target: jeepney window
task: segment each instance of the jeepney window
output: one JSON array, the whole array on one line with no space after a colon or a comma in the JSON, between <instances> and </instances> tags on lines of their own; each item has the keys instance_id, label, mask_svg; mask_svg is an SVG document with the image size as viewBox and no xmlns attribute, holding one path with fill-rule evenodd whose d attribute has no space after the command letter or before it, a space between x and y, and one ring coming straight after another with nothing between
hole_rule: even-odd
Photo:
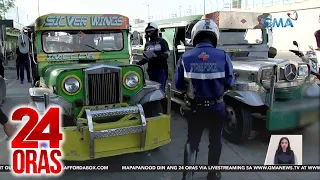
<instances>
[{"instance_id":1,"label":"jeepney window","mask_svg":"<svg viewBox=\"0 0 320 180\"><path fill-rule=\"evenodd\" d=\"M185 45L190 46L192 46L191 37L191 33L194 26L198 21L199 20L196 20L186 26L186 30L185 41Z\"/></svg>"},{"instance_id":2,"label":"jeepney window","mask_svg":"<svg viewBox=\"0 0 320 180\"><path fill-rule=\"evenodd\" d=\"M263 42L263 31L260 29L220 29L219 45L235 45L258 44L262 44Z\"/></svg>"},{"instance_id":3,"label":"jeepney window","mask_svg":"<svg viewBox=\"0 0 320 180\"><path fill-rule=\"evenodd\" d=\"M95 52L103 50L104 51L119 51L123 49L124 45L123 35L121 31L98 31L86 30L82 31L76 30L72 30L70 31L47 31L42 33L42 45L44 52L49 53L73 52Z\"/></svg>"}]
</instances>

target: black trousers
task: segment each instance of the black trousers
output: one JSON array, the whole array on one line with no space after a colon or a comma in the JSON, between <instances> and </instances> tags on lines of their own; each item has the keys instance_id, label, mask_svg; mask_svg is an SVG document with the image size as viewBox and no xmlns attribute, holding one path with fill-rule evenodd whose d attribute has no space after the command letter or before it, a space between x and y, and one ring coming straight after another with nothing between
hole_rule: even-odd
<instances>
[{"instance_id":1,"label":"black trousers","mask_svg":"<svg viewBox=\"0 0 320 180\"><path fill-rule=\"evenodd\" d=\"M0 124L4 125L5 124L8 122L8 117L4 114L2 110L0 108Z\"/></svg>"},{"instance_id":2,"label":"black trousers","mask_svg":"<svg viewBox=\"0 0 320 180\"><path fill-rule=\"evenodd\" d=\"M19 62L20 72L20 80L24 80L24 70L26 70L28 82L29 81L31 80L30 73L30 65L29 63L31 62L27 61L21 61Z\"/></svg>"},{"instance_id":3,"label":"black trousers","mask_svg":"<svg viewBox=\"0 0 320 180\"><path fill-rule=\"evenodd\" d=\"M195 110L197 112L193 112L191 111L185 115L188 121L188 134L187 143L189 143L192 151L193 150L199 151L199 143L200 145L202 135L205 128L208 128L209 132L209 150L212 149L221 149L222 145L222 130L224 121L226 116L225 107L224 103L220 103L211 107L200 107Z\"/></svg>"},{"instance_id":4,"label":"black trousers","mask_svg":"<svg viewBox=\"0 0 320 180\"><path fill-rule=\"evenodd\" d=\"M17 78L21 77L20 76L20 72L19 74L20 70L20 66L18 61L16 64L16 65Z\"/></svg>"},{"instance_id":5,"label":"black trousers","mask_svg":"<svg viewBox=\"0 0 320 180\"><path fill-rule=\"evenodd\" d=\"M4 67L1 61L0 62L0 76L4 77Z\"/></svg>"}]
</instances>

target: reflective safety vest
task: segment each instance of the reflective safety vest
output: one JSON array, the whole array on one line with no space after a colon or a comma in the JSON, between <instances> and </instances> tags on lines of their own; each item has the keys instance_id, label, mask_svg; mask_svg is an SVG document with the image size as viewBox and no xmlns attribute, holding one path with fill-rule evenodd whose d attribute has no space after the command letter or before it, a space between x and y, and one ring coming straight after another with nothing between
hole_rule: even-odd
<instances>
[{"instance_id":1,"label":"reflective safety vest","mask_svg":"<svg viewBox=\"0 0 320 180\"><path fill-rule=\"evenodd\" d=\"M175 76L175 85L177 89L183 90L183 89L187 91L187 95L192 99L207 98L213 98L213 99L222 97L226 90L227 86L232 86L234 82L234 74L231 61L228 55L222 50L214 48L211 44L207 43L200 43L194 48L184 53L179 60Z\"/></svg>"}]
</instances>

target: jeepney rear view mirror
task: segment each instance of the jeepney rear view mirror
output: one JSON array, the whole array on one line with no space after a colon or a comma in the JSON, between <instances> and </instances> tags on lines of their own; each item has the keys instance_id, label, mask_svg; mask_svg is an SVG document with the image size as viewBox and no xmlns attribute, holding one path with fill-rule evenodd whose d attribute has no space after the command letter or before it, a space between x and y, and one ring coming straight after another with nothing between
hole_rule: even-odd
<instances>
[{"instance_id":1,"label":"jeepney rear view mirror","mask_svg":"<svg viewBox=\"0 0 320 180\"><path fill-rule=\"evenodd\" d=\"M139 33L136 31L135 30L132 34L132 39L135 40L139 38Z\"/></svg>"}]
</instances>

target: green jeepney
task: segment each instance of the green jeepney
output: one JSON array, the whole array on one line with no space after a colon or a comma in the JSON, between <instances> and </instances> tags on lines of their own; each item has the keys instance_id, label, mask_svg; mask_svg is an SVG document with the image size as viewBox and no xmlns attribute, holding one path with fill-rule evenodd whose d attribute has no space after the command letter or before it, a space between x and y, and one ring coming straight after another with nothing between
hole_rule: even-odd
<instances>
[{"instance_id":1,"label":"green jeepney","mask_svg":"<svg viewBox=\"0 0 320 180\"><path fill-rule=\"evenodd\" d=\"M30 47L34 87L29 89L30 97L30 104L42 113L49 105L59 105L63 110L63 131L65 135L64 143L62 147L64 154L64 160L80 161L137 152L152 150L170 143L170 111L171 107L170 94L170 83L167 92L168 98L160 88L160 84L145 79L143 69L139 66L130 64L131 51L130 40L130 29L129 20L126 16L114 14L49 14L37 18L34 25L26 27L30 41ZM166 106L161 102L167 100Z\"/></svg>"},{"instance_id":2,"label":"green jeepney","mask_svg":"<svg viewBox=\"0 0 320 180\"><path fill-rule=\"evenodd\" d=\"M167 40L170 47L171 55L168 61L169 65L169 83L173 84L172 89L173 93L172 98L173 101L182 105L180 110L182 114L185 107L183 93L176 89L174 85L174 73L177 61L184 52L193 48L191 42L191 30L195 23L202 18L211 18L216 22L220 29L220 36L218 48L226 51L231 57L237 81L233 90L228 91L224 97L225 102L227 106L227 119L224 126L224 137L232 142L239 143L247 140L251 135L264 129L271 131L276 131L293 129L306 126L319 120L320 93L320 89L315 83L315 77L311 75L309 66L305 62L290 61L290 59L268 58L269 44L272 40L272 30L264 28L261 22L262 18L270 16L270 14L266 14L247 12L229 12L215 12L204 15L194 16L190 16L159 21L155 21L160 28L162 37ZM141 49L144 44L139 42L139 46L133 46L134 50L134 62L141 58ZM132 27L133 33L138 34L135 37L143 36L142 26L137 25Z\"/></svg>"}]
</instances>

